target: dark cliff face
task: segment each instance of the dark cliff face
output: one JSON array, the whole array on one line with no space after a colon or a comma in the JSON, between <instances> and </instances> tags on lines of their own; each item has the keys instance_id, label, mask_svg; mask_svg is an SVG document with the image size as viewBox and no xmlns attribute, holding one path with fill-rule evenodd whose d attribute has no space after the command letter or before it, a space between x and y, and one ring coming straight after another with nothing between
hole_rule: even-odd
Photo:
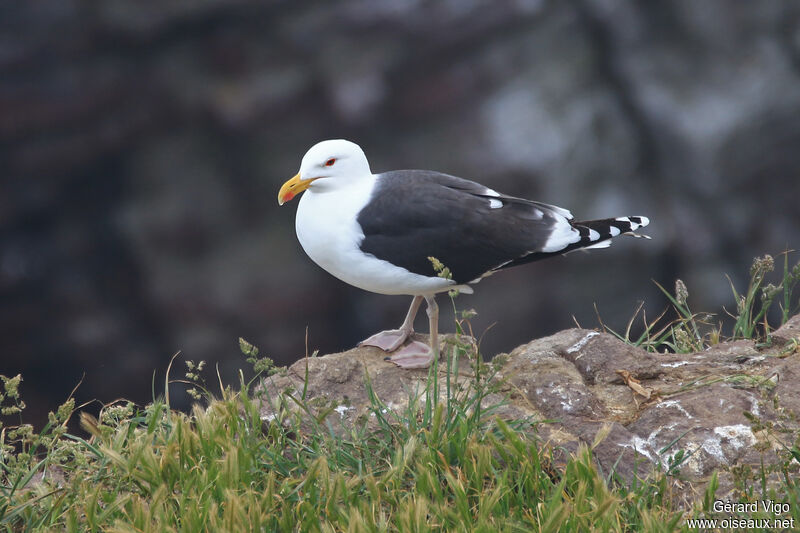
<instances>
[{"instance_id":1,"label":"dark cliff face","mask_svg":"<svg viewBox=\"0 0 800 533\"><path fill-rule=\"evenodd\" d=\"M0 373L24 372L29 403L51 408L86 374L78 399L148 398L152 371L163 371L172 353L219 363L224 376L241 365L235 339L242 335L284 364L303 354L306 325L310 348L328 352L348 348L374 331L399 325L408 302L404 298L369 295L345 286L310 263L293 237L294 205L277 208L274 195L282 181L295 173L305 149L320 139L345 136L363 145L375 172L398 168L431 168L481 181L500 191L568 207L580 218L641 214L650 216L652 241L621 242L610 249L509 270L480 283L476 295L460 297L458 306L478 308L477 328L494 326L483 340L486 355L569 325L573 313L584 326L595 326L594 302L607 323L622 327L641 298L656 312L664 305L649 279L670 286L678 275L686 280L695 309L714 310L731 303L725 272L741 285L753 256L800 246L800 38L800 7L794 2L562 2L528 1L493 3L184 1L136 2L120 0L94 3L57 0L8 3L0 11Z\"/></svg>"}]
</instances>

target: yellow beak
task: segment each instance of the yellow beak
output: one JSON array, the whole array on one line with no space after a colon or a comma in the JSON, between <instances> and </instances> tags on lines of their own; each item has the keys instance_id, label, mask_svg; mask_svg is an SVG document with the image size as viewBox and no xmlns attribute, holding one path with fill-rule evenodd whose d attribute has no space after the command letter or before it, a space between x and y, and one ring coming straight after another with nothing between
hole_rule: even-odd
<instances>
[{"instance_id":1,"label":"yellow beak","mask_svg":"<svg viewBox=\"0 0 800 533\"><path fill-rule=\"evenodd\" d=\"M287 202L292 200L295 196L306 190L316 178L306 179L308 180L302 180L299 173L283 184L278 193L278 204L282 205Z\"/></svg>"}]
</instances>

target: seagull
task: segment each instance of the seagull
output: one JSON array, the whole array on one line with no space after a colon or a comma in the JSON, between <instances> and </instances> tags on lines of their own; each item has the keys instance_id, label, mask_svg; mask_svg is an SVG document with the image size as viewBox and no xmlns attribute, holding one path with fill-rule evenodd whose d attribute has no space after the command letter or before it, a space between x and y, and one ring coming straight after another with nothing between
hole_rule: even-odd
<instances>
[{"instance_id":1,"label":"seagull","mask_svg":"<svg viewBox=\"0 0 800 533\"><path fill-rule=\"evenodd\" d=\"M399 329L383 331L363 340L360 345L373 346L392 354L386 359L403 368L427 368L439 355L437 293L455 290L472 294L472 285L496 271L581 249L609 247L612 238L622 234L646 237L633 232L650 224L646 216L632 216L577 222L568 210L553 205L506 195L473 181L429 170L402 170L373 174L361 146L346 140L324 140L311 147L302 159L299 172L283 184L278 193L278 204L282 205L302 193L296 213L296 234L303 249L314 262L341 281L367 291L389 295L408 295L413 297L408 313ZM423 300L427 303L430 336L428 344L412 339L414 321ZM442 266L446 267L449 275L443 275Z\"/></svg>"}]
</instances>

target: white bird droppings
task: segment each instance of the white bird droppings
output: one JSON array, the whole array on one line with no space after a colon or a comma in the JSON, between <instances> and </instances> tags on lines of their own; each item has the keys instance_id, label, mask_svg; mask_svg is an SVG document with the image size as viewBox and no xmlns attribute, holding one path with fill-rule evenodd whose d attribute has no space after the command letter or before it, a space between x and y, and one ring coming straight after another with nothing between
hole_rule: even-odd
<instances>
[{"instance_id":1,"label":"white bird droppings","mask_svg":"<svg viewBox=\"0 0 800 533\"><path fill-rule=\"evenodd\" d=\"M592 337L599 335L599 332L590 332L580 340L567 349L567 353L573 353L578 351L584 347Z\"/></svg>"}]
</instances>

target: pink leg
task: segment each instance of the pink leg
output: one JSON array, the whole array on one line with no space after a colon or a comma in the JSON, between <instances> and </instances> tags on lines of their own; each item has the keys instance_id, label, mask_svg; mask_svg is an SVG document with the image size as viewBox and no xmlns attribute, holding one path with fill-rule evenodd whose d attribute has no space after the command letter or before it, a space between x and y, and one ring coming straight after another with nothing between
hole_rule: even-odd
<instances>
[{"instance_id":1,"label":"pink leg","mask_svg":"<svg viewBox=\"0 0 800 533\"><path fill-rule=\"evenodd\" d=\"M422 296L415 296L404 321L399 329L383 331L372 336L359 343L359 346L374 346L388 352L393 352L402 346L413 332L413 323L423 298Z\"/></svg>"},{"instance_id":2,"label":"pink leg","mask_svg":"<svg viewBox=\"0 0 800 533\"><path fill-rule=\"evenodd\" d=\"M435 300L435 295L425 297L427 304L427 313L429 317L429 327L430 337L429 346L417 341L413 341L386 359L403 368L427 368L439 356L438 335L438 306Z\"/></svg>"}]
</instances>

